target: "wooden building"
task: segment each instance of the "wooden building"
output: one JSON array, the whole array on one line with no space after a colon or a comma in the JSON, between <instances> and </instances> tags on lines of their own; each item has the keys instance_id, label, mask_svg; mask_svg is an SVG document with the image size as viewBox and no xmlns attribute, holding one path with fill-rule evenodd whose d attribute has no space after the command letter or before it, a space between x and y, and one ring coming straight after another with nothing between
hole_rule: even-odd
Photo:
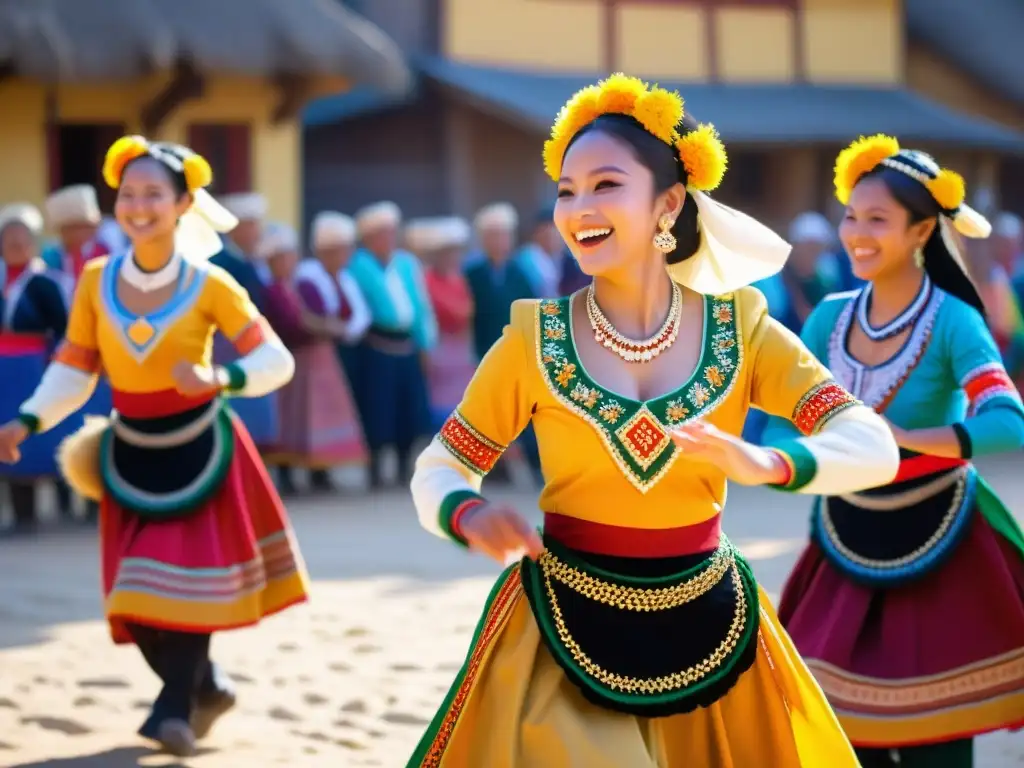
<instances>
[{"instance_id":1,"label":"wooden building","mask_svg":"<svg viewBox=\"0 0 1024 768\"><path fill-rule=\"evenodd\" d=\"M53 189L76 182L96 185L106 210L112 204L112 193L101 181L102 156L110 143L124 133L140 133L152 138L186 143L208 157L215 171L214 194L259 190L267 196L271 217L298 225L302 220L302 133L299 115L308 100L366 83L380 93L405 93L411 83L410 73L397 47L379 28L332 0L46 0L10 1L0 3L0 205L16 200L40 203Z\"/></svg>"},{"instance_id":2,"label":"wooden building","mask_svg":"<svg viewBox=\"0 0 1024 768\"><path fill-rule=\"evenodd\" d=\"M465 214L497 198L513 202L527 215L554 195L540 165L541 144L560 105L579 87L610 71L622 70L680 90L692 115L717 125L730 151L730 169L719 197L779 226L803 209L830 210L832 165L837 151L858 134L887 131L920 148L940 152L943 161L964 173L972 184L1024 204L1013 183L1000 184L1024 152L1024 68L1010 40L999 62L975 61L1009 30L1024 30L1024 3L1014 0L757 0L371 0L348 0L382 26L412 58L419 74L415 98L396 100L370 90L316 102L306 111L306 199L308 211L324 207L350 209L380 198L394 199L412 216L450 211Z\"/></svg>"}]
</instances>

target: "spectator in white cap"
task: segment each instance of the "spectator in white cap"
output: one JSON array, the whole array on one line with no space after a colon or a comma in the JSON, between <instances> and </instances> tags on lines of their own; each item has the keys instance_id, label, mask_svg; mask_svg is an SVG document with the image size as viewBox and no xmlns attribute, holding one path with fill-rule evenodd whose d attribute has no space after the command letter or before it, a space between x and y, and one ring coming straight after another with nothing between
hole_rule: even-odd
<instances>
[{"instance_id":1,"label":"spectator in white cap","mask_svg":"<svg viewBox=\"0 0 1024 768\"><path fill-rule=\"evenodd\" d=\"M379 202L359 210L355 218L357 236L361 245L352 258L349 271L370 306L371 325L359 347L350 374L370 450L370 481L373 488L382 486L381 463L382 451L389 446L396 450L398 459L398 483L404 485L411 479L413 454L416 441L430 436L430 413L425 378L427 355L437 342L436 321L426 289L421 264L414 255L397 247L402 218L401 211L394 202Z\"/></svg>"},{"instance_id":2,"label":"spectator in white cap","mask_svg":"<svg viewBox=\"0 0 1024 768\"><path fill-rule=\"evenodd\" d=\"M224 236L225 248L208 260L226 271L242 286L261 313L265 310L267 285L270 281L268 266L257 259L256 252L262 237L267 210L267 200L258 192L223 195L218 201L240 222L231 232ZM278 421L276 406L280 392L276 391L264 396L253 398L236 398L232 406L248 430L254 442L261 451L266 450L275 440ZM213 351L214 362L219 365L228 365L239 358L232 342L218 332L214 336Z\"/></svg>"},{"instance_id":3,"label":"spectator in white cap","mask_svg":"<svg viewBox=\"0 0 1024 768\"><path fill-rule=\"evenodd\" d=\"M313 257L301 261L296 273L297 290L306 310L317 317L329 319L337 325L338 333L335 339L334 351L341 367L346 391L351 391L347 374L355 368L354 350L370 325L371 319L369 307L358 285L346 269L356 246L356 229L354 220L350 217L334 211L322 211L312 221L310 242ZM324 469L312 469L310 475L311 485L318 490L329 490L331 486L329 475ZM358 417L353 411L354 425L362 435Z\"/></svg>"},{"instance_id":4,"label":"spectator in white cap","mask_svg":"<svg viewBox=\"0 0 1024 768\"><path fill-rule=\"evenodd\" d=\"M256 258L256 250L263 236L264 223L268 210L266 198L260 193L249 192L226 195L220 198L221 204L238 219L238 225L225 236L225 249L210 260L230 273L247 291L258 308L262 308L263 288L271 279L266 266Z\"/></svg>"},{"instance_id":5,"label":"spectator in white cap","mask_svg":"<svg viewBox=\"0 0 1024 768\"><path fill-rule=\"evenodd\" d=\"M43 256L49 266L66 274L72 282L76 281L85 263L91 259L109 254L109 250L97 240L97 233L102 217L95 188L86 184L76 184L57 190L46 199L44 206L46 224L57 236L57 243L46 251Z\"/></svg>"},{"instance_id":6,"label":"spectator in white cap","mask_svg":"<svg viewBox=\"0 0 1024 768\"><path fill-rule=\"evenodd\" d=\"M67 300L60 273L46 265L40 257L40 240L43 229L43 218L37 207L23 203L16 203L0 208L0 332L12 339L20 339L18 344L0 345L0 372L5 382L0 388L0 411L16 414L25 394L39 384L51 352L64 337L68 320ZM34 531L37 523L36 480L53 479L66 493L58 505L62 516L70 516L70 493L60 479L53 446L82 425L82 417L77 414L58 426L49 450L29 450L15 467L0 465L0 479L4 479L14 518L14 534Z\"/></svg>"},{"instance_id":7,"label":"spectator in white cap","mask_svg":"<svg viewBox=\"0 0 1024 768\"><path fill-rule=\"evenodd\" d=\"M518 225L518 214L509 203L496 203L482 208L474 218L474 228L481 258L472 260L466 274L477 311L474 318L474 351L479 360L499 337L508 321L511 304L516 300L534 297L535 291L528 275L521 265L512 259Z\"/></svg>"},{"instance_id":8,"label":"spectator in white cap","mask_svg":"<svg viewBox=\"0 0 1024 768\"><path fill-rule=\"evenodd\" d=\"M513 258L518 226L518 216L514 207L505 201L483 207L474 218L474 230L479 247L478 258L471 260L465 272L476 309L473 320L473 338L474 356L478 362L501 336L508 322L513 302L536 297L536 289L521 261ZM532 428L528 425L517 442L525 451L527 461L539 477L539 460ZM502 460L495 466L490 476L498 481L510 479L508 460Z\"/></svg>"},{"instance_id":9,"label":"spectator in white cap","mask_svg":"<svg viewBox=\"0 0 1024 768\"><path fill-rule=\"evenodd\" d=\"M417 252L426 265L426 284L438 324L438 344L430 355L428 363L428 385L434 429L439 430L461 399L475 371L476 363L472 345L472 321L474 306L469 287L461 268L472 233L467 221L457 217L438 217L410 222L406 230L407 241Z\"/></svg>"},{"instance_id":10,"label":"spectator in white cap","mask_svg":"<svg viewBox=\"0 0 1024 768\"><path fill-rule=\"evenodd\" d=\"M356 410L333 343L345 333L344 323L336 318L310 312L303 302L297 279L300 245L296 231L283 223L266 226L256 249L256 257L265 262L272 277L266 293L266 317L295 358L295 374L290 382L280 390L278 405L279 420L276 440L265 456L266 463L278 466L281 492L289 495L296 491L292 469L300 466L319 474L319 481L313 483L323 489L330 488L326 470L335 466L366 461L366 451Z\"/></svg>"}]
</instances>

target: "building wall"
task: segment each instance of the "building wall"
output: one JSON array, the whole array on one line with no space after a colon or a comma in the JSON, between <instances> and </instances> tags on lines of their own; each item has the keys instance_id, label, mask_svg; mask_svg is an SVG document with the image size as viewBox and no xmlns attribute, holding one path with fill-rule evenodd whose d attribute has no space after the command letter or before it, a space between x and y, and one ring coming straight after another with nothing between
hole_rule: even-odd
<instances>
[{"instance_id":1,"label":"building wall","mask_svg":"<svg viewBox=\"0 0 1024 768\"><path fill-rule=\"evenodd\" d=\"M899 0L607 0L470 0L442 0L441 51L445 55L462 61L542 70L601 72L618 69L644 77L687 81L757 82L898 83L903 78L903 14Z\"/></svg>"},{"instance_id":2,"label":"building wall","mask_svg":"<svg viewBox=\"0 0 1024 768\"><path fill-rule=\"evenodd\" d=\"M407 217L447 213L450 205L449 163L444 138L444 108L439 95L430 90L426 97L410 105L307 130L304 140L306 169L304 181L305 224L320 210L337 210L350 213L365 205L384 200L392 200L400 206Z\"/></svg>"},{"instance_id":3,"label":"building wall","mask_svg":"<svg viewBox=\"0 0 1024 768\"><path fill-rule=\"evenodd\" d=\"M56 86L50 99L44 86L17 80L0 83L0 169L0 204L17 200L41 203L50 190L47 148L47 112L52 108L52 119L67 123L122 123L130 131L139 131L139 112L149 98L160 90L163 80L156 78L130 85ZM270 86L254 79L232 78L211 78L208 82L204 99L184 105L168 120L154 139L184 142L189 122L249 122L252 133L252 185L267 196L271 218L298 225L300 217L301 161L301 130L293 121L280 126L270 126L269 116L279 97Z\"/></svg>"}]
</instances>

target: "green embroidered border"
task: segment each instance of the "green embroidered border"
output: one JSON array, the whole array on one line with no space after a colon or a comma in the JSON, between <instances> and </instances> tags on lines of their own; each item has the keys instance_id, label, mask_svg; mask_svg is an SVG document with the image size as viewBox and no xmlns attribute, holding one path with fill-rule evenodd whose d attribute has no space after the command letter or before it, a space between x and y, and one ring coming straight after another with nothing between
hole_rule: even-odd
<instances>
[{"instance_id":1,"label":"green embroidered border","mask_svg":"<svg viewBox=\"0 0 1024 768\"><path fill-rule=\"evenodd\" d=\"M462 504L472 501L484 501L484 497L477 493L470 491L456 491L446 495L439 506L438 515L438 526L453 542L465 548L469 546L463 538L455 534L451 527L452 517Z\"/></svg>"},{"instance_id":2,"label":"green embroidered border","mask_svg":"<svg viewBox=\"0 0 1024 768\"><path fill-rule=\"evenodd\" d=\"M795 492L799 491L809 484L815 477L817 473L817 463L812 453L801 440L795 439L787 440L771 446L771 450L776 451L789 465L792 471L792 476L788 484L769 484L769 487L785 491Z\"/></svg>"},{"instance_id":3,"label":"green embroidered border","mask_svg":"<svg viewBox=\"0 0 1024 768\"><path fill-rule=\"evenodd\" d=\"M550 604L543 586L543 575L534 561L524 560L522 564L523 586L529 592L531 606L544 606L544 611L533 611L539 629L546 639L545 644L566 668L575 670L577 679L596 693L608 700L626 705L655 705L677 702L695 694L718 682L732 671L759 628L759 596L756 580L748 563L736 552L736 567L747 604L744 627L736 646L718 667L700 680L675 691L639 694L625 693L611 688L596 680L583 670L560 639L552 617ZM685 578L677 576L674 581L682 582ZM622 576L616 576L617 581L623 581ZM589 574L593 566L586 566ZM698 571L705 565L696 566Z\"/></svg>"},{"instance_id":4,"label":"green embroidered border","mask_svg":"<svg viewBox=\"0 0 1024 768\"><path fill-rule=\"evenodd\" d=\"M517 590L518 574L520 564L516 563L506 568L496 581L484 604L479 621L474 630L464 662L448 691L408 762L405 768L433 768L440 763L448 740L439 745L440 752L436 759L428 763L427 759L440 735L441 730L449 716L453 714L452 731L457 723L458 716L461 712L461 703L456 701L463 686L468 684L470 688L465 695L472 692L471 686L475 683L478 670L472 668L474 654L487 652L486 645L497 637L509 613L506 605L497 605L500 598L505 597L507 601L516 600L515 593L506 596L505 592ZM487 630L493 622L492 631L488 636Z\"/></svg>"},{"instance_id":5,"label":"green embroidered border","mask_svg":"<svg viewBox=\"0 0 1024 768\"><path fill-rule=\"evenodd\" d=\"M699 362L692 375L681 387L663 396L642 402L613 393L595 382L582 365L575 347L570 297L539 302L537 306L537 358L549 389L567 408L583 418L596 429L619 467L638 490L644 493L657 483L677 457L678 451L666 433L675 426L701 417L713 410L727 397L736 381L743 354L734 293L715 297L705 296L703 346ZM646 463L630 452L626 438L629 428L645 418L665 433L664 444Z\"/></svg>"},{"instance_id":6,"label":"green embroidered border","mask_svg":"<svg viewBox=\"0 0 1024 768\"><path fill-rule=\"evenodd\" d=\"M215 440L213 466L203 472L202 482L193 488L187 487L179 491L167 494L154 494L142 492L126 484L118 474L113 464L114 431L112 427L107 429L102 438L100 450L100 466L104 487L118 504L141 515L159 518L171 518L187 512L201 504L216 492L225 478L234 456L234 432L229 409L218 402L219 411L212 425Z\"/></svg>"}]
</instances>

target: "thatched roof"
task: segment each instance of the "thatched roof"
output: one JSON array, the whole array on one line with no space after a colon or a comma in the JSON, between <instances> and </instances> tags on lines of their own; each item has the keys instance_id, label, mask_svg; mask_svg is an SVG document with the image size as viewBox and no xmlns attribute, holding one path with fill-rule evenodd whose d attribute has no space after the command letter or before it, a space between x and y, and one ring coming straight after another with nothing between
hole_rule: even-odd
<instances>
[{"instance_id":1,"label":"thatched roof","mask_svg":"<svg viewBox=\"0 0 1024 768\"><path fill-rule=\"evenodd\" d=\"M0 71L46 82L125 81L157 71L169 70L184 62L198 71L258 76L342 77L354 84L366 84L392 92L407 89L412 78L396 45L376 26L343 7L338 0L0 0Z\"/></svg>"}]
</instances>

